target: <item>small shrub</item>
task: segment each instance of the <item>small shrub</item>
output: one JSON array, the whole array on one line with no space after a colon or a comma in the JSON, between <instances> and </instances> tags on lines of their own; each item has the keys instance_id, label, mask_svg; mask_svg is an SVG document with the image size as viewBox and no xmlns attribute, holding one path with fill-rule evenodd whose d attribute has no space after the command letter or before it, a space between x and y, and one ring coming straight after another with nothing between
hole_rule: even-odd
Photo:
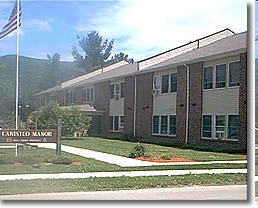
<instances>
[{"instance_id":1,"label":"small shrub","mask_svg":"<svg viewBox=\"0 0 258 208\"><path fill-rule=\"evenodd\" d=\"M142 157L145 155L145 147L139 144L138 144L134 146L131 151L129 155L129 158L133 158Z\"/></svg>"}]
</instances>

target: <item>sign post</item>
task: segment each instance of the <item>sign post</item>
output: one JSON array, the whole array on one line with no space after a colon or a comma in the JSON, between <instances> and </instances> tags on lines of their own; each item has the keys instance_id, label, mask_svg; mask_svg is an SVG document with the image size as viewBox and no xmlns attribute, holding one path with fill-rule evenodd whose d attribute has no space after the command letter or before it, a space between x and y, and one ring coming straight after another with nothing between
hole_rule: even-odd
<instances>
[{"instance_id":1,"label":"sign post","mask_svg":"<svg viewBox=\"0 0 258 208\"><path fill-rule=\"evenodd\" d=\"M61 119L58 119L57 124L57 136L56 149L56 153L57 155L61 155Z\"/></svg>"}]
</instances>

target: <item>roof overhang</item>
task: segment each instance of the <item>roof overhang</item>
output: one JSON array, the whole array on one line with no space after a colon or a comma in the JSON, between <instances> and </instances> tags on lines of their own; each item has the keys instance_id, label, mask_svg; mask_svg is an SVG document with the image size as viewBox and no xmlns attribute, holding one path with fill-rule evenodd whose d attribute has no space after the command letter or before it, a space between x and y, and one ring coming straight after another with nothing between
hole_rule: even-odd
<instances>
[{"instance_id":1,"label":"roof overhang","mask_svg":"<svg viewBox=\"0 0 258 208\"><path fill-rule=\"evenodd\" d=\"M85 113L86 115L93 116L99 116L103 115L105 111L96 110L92 105L88 104L83 104L79 105L73 105L78 108L79 111ZM61 106L62 109L71 109L72 107L72 105L68 106Z\"/></svg>"}]
</instances>

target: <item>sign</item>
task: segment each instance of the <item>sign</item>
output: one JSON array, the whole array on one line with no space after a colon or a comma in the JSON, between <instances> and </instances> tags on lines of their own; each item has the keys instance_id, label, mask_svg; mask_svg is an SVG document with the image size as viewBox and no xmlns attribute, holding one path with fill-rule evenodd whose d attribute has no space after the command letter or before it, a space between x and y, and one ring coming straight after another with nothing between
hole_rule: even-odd
<instances>
[{"instance_id":1,"label":"sign","mask_svg":"<svg viewBox=\"0 0 258 208\"><path fill-rule=\"evenodd\" d=\"M0 130L0 142L5 143L57 143L57 131L55 130Z\"/></svg>"}]
</instances>

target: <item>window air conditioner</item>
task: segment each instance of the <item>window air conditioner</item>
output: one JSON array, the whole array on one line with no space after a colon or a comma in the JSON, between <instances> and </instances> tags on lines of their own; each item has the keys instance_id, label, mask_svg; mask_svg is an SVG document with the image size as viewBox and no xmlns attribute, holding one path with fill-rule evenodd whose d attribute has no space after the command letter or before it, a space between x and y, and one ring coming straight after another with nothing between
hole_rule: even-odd
<instances>
[{"instance_id":1,"label":"window air conditioner","mask_svg":"<svg viewBox=\"0 0 258 208\"><path fill-rule=\"evenodd\" d=\"M118 100L119 100L119 95L115 95L115 99Z\"/></svg>"},{"instance_id":2,"label":"window air conditioner","mask_svg":"<svg viewBox=\"0 0 258 208\"><path fill-rule=\"evenodd\" d=\"M216 138L221 139L225 139L225 131L216 131Z\"/></svg>"},{"instance_id":3,"label":"window air conditioner","mask_svg":"<svg viewBox=\"0 0 258 208\"><path fill-rule=\"evenodd\" d=\"M154 89L153 91L153 95L158 95L159 93L159 89Z\"/></svg>"}]
</instances>

